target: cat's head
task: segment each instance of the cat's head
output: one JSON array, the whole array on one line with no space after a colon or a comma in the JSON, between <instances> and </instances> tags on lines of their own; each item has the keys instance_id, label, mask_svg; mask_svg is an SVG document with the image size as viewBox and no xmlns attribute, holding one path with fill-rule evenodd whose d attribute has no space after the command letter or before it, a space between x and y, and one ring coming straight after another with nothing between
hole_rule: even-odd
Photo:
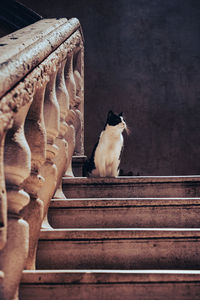
<instances>
[{"instance_id":1,"label":"cat's head","mask_svg":"<svg viewBox=\"0 0 200 300\"><path fill-rule=\"evenodd\" d=\"M108 112L106 125L113 126L114 128L114 126L118 128L122 131L127 127L125 122L122 116L123 113L117 114L113 113L113 111L111 110Z\"/></svg>"}]
</instances>

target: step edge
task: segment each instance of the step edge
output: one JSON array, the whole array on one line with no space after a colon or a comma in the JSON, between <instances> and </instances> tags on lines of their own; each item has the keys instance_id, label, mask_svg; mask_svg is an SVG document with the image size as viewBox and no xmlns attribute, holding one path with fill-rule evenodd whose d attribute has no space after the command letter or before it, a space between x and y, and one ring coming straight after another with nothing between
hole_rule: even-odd
<instances>
[{"instance_id":1,"label":"step edge","mask_svg":"<svg viewBox=\"0 0 200 300\"><path fill-rule=\"evenodd\" d=\"M200 281L200 270L37 270L35 271L23 271L22 279L20 284L43 284L52 283L56 284L62 283L75 284L91 284L114 283L118 283L151 282L149 283L158 282L181 282L194 282Z\"/></svg>"},{"instance_id":2,"label":"step edge","mask_svg":"<svg viewBox=\"0 0 200 300\"><path fill-rule=\"evenodd\" d=\"M92 184L100 185L105 184L103 185L112 184L131 184L136 183L140 184L149 183L181 183L192 182L190 183L200 182L200 175L191 175L187 176L134 176L114 177L110 178L108 177L100 178L102 177L97 178L87 177L63 177L62 180L64 185L67 184L91 185Z\"/></svg>"},{"instance_id":3,"label":"step edge","mask_svg":"<svg viewBox=\"0 0 200 300\"><path fill-rule=\"evenodd\" d=\"M200 229L194 228L94 228L67 228L63 229L59 228L51 230L45 229L41 229L40 234L40 241L57 240L55 241L64 240L113 240L128 239L132 240L137 239L184 239L200 239Z\"/></svg>"},{"instance_id":4,"label":"step edge","mask_svg":"<svg viewBox=\"0 0 200 300\"><path fill-rule=\"evenodd\" d=\"M199 206L200 204L200 198L185 198L181 197L183 198L86 198L56 199L52 199L50 203L50 209L63 208L90 208L94 207L94 208L98 207L102 208L103 207L130 207L153 206L171 206L194 205Z\"/></svg>"}]
</instances>

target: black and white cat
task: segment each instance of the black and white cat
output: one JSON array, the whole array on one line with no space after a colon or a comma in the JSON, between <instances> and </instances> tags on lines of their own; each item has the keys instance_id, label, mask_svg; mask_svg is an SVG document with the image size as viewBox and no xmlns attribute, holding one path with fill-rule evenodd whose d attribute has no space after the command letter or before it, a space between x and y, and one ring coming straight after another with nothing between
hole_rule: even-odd
<instances>
[{"instance_id":1,"label":"black and white cat","mask_svg":"<svg viewBox=\"0 0 200 300\"><path fill-rule=\"evenodd\" d=\"M119 172L120 156L123 145L123 137L122 133L127 127L121 113L118 115L109 110L106 123L104 129L101 133L99 139L94 148L91 157L86 164L87 172L89 176L100 177L117 177Z\"/></svg>"}]
</instances>

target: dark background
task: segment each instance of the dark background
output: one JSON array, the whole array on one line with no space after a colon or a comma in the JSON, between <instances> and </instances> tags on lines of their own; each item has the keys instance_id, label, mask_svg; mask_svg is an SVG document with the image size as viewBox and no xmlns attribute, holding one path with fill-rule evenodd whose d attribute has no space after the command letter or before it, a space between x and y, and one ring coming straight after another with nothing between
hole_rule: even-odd
<instances>
[{"instance_id":1,"label":"dark background","mask_svg":"<svg viewBox=\"0 0 200 300\"><path fill-rule=\"evenodd\" d=\"M121 167L125 172L132 171L134 175L175 175L200 174L200 0L194 0L55 0L25 0L20 2L33 9L44 17L77 17L81 21L85 38L85 154L89 155L104 125L108 110L112 109L117 112L123 111L132 134L125 138L125 148L123 154Z\"/></svg>"}]
</instances>

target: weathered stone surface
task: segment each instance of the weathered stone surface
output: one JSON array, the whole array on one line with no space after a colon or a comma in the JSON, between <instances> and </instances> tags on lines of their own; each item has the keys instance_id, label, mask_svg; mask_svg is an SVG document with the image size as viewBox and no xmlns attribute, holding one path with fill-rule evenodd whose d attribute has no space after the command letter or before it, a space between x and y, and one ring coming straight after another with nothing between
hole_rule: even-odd
<instances>
[{"instance_id":1,"label":"weathered stone surface","mask_svg":"<svg viewBox=\"0 0 200 300\"><path fill-rule=\"evenodd\" d=\"M112 229L69 229L43 230L40 237L37 255L37 268L42 269L133 269L195 269L200 267L199 257L200 253L200 229L164 229L160 228L140 229L136 228L122 229Z\"/></svg>"},{"instance_id":2,"label":"weathered stone surface","mask_svg":"<svg viewBox=\"0 0 200 300\"><path fill-rule=\"evenodd\" d=\"M69 111L69 105L63 106L61 99L57 99L56 90L58 83L56 79L62 63L62 85L65 85L64 76L64 69L68 53L75 54L83 52L83 41L79 21L75 18L70 20L64 19L43 20L1 39L0 44L0 94L0 123L1 127L0 134L1 151L0 156L1 191L0 200L0 209L2 213L0 217L0 248L4 247L0 252L0 268L4 273L5 277L0 286L0 291L2 300L18 299L15 293L27 258L26 268L35 269L35 256L40 227L45 216L51 199L66 169L66 160L70 161L69 153L62 154L72 142L70 139L64 140L64 127L59 125L66 124L65 119ZM25 229L18 238L18 219L23 216L30 226L30 237ZM16 227L9 228L6 244L6 227L7 209L11 220L16 223ZM75 70L76 61L72 60L72 74ZM79 129L74 129L75 140L79 135ZM78 89L75 93L75 97L79 98ZM83 92L83 81L81 81L81 89ZM83 68L83 59L79 67ZM67 87L61 90L67 93ZM79 109L71 105L72 110ZM54 143L58 139L57 147ZM30 254L27 259L28 249ZM5 179L7 191L5 191ZM4 139L6 135L5 144Z\"/></svg>"},{"instance_id":3,"label":"weathered stone surface","mask_svg":"<svg viewBox=\"0 0 200 300\"><path fill-rule=\"evenodd\" d=\"M62 43L73 33L75 28L77 29L80 25L78 20L74 18L68 21L67 19L55 20L57 19L51 20L53 19L42 20L34 24L9 35L5 37L0 39L1 43L5 45L0 48L0 52L0 97L2 96L18 82L19 78L23 78L29 72L40 63L58 47ZM43 29L43 24L44 26L44 32Z\"/></svg>"},{"instance_id":4,"label":"weathered stone surface","mask_svg":"<svg viewBox=\"0 0 200 300\"><path fill-rule=\"evenodd\" d=\"M4 169L4 156L3 149L5 138L5 133L1 133L0 131L0 150L1 148L0 155L0 248L1 250L4 246L6 242L7 236L6 227L7 229L7 200L5 184Z\"/></svg>"},{"instance_id":5,"label":"weathered stone surface","mask_svg":"<svg viewBox=\"0 0 200 300\"><path fill-rule=\"evenodd\" d=\"M103 300L107 299L112 300L119 300L123 299L130 300L134 299L135 300L156 300L154 299L165 300L169 299L178 300L198 300L200 295L200 290L199 286L200 282L200 271L162 271L148 270L126 271L98 270L91 270L51 271L38 271L33 272L29 271L23 273L22 281L20 291L20 300L48 300L56 297L59 300L67 299L72 300L80 300L84 299L91 300Z\"/></svg>"},{"instance_id":6,"label":"weathered stone surface","mask_svg":"<svg viewBox=\"0 0 200 300\"><path fill-rule=\"evenodd\" d=\"M150 198L152 199L144 198L140 199L130 198L126 199L122 198L115 199L98 198L94 199L74 199L52 200L50 206L48 214L49 222L53 228L99 228L144 227L161 227L190 228L194 227L199 228L200 224L199 216L200 212L200 199L194 198Z\"/></svg>"},{"instance_id":7,"label":"weathered stone surface","mask_svg":"<svg viewBox=\"0 0 200 300\"><path fill-rule=\"evenodd\" d=\"M0 290L0 299L5 300L12 299L17 289L20 282L21 276L27 257L29 244L28 243L28 238L29 230L28 223L21 219L13 218L10 217L8 220L7 237L7 241L6 245L0 252L0 268L4 273L3 281L1 279Z\"/></svg>"},{"instance_id":8,"label":"weathered stone surface","mask_svg":"<svg viewBox=\"0 0 200 300\"><path fill-rule=\"evenodd\" d=\"M112 197L122 198L126 197L128 198L137 197L200 197L200 176L138 176L134 177L103 178L63 178L63 190L66 198L94 198L101 197L99 198Z\"/></svg>"}]
</instances>

